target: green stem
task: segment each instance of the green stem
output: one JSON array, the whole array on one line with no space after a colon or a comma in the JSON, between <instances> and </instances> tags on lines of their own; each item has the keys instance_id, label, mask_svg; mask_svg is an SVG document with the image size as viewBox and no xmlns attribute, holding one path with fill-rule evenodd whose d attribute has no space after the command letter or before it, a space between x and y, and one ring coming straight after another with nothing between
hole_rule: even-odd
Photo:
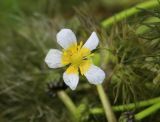
<instances>
[{"instance_id":1,"label":"green stem","mask_svg":"<svg viewBox=\"0 0 160 122\"><path fill-rule=\"evenodd\" d=\"M75 104L73 102L70 97L69 97L65 91L60 91L56 94L58 94L58 96L65 105L67 108L71 113L74 117L74 119L77 119L76 108Z\"/></svg>"},{"instance_id":2,"label":"green stem","mask_svg":"<svg viewBox=\"0 0 160 122\"><path fill-rule=\"evenodd\" d=\"M114 106L112 107L113 111L120 111L131 110L137 108L148 106L156 103L160 102L160 97L156 97L158 98L149 99L151 100L142 101L137 103L133 103L125 105ZM101 108L94 108L89 111L93 114L100 114L104 113L104 110Z\"/></svg>"},{"instance_id":3,"label":"green stem","mask_svg":"<svg viewBox=\"0 0 160 122\"><path fill-rule=\"evenodd\" d=\"M153 8L158 6L159 4L158 0L150 0L152 1L147 1L139 4L133 7L123 11L111 17L106 19L107 20L102 21L101 25L103 26L101 27L107 28L112 25L115 24L115 23L127 18L140 12L142 11L139 9L138 8L148 9Z\"/></svg>"},{"instance_id":4,"label":"green stem","mask_svg":"<svg viewBox=\"0 0 160 122\"><path fill-rule=\"evenodd\" d=\"M112 108L110 104L109 99L106 93L105 93L103 88L102 85L97 85L97 90L101 101L105 112L106 117L108 121L109 122L116 122L116 118L112 110Z\"/></svg>"},{"instance_id":5,"label":"green stem","mask_svg":"<svg viewBox=\"0 0 160 122\"><path fill-rule=\"evenodd\" d=\"M146 109L136 114L135 117L136 120L141 120L149 115L153 114L155 112L160 109L160 102L157 103Z\"/></svg>"}]
</instances>

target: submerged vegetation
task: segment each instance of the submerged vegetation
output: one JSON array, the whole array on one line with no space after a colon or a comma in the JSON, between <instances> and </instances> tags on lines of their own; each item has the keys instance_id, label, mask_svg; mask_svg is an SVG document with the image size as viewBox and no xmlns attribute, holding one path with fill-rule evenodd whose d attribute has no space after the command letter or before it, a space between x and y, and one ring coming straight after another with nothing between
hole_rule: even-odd
<instances>
[{"instance_id":1,"label":"submerged vegetation","mask_svg":"<svg viewBox=\"0 0 160 122\"><path fill-rule=\"evenodd\" d=\"M65 122L77 121L84 122L106 122L107 120L110 122L120 121L127 122L135 121L150 122L159 122L160 106L160 2L156 0L139 2L135 1L125 0L119 5L116 1L112 3L102 0L98 2L96 0L90 1L77 1L71 0L64 4L64 0L39 0L34 1L8 0L0 0L0 69L0 122ZM71 28L80 37L79 40L86 40L92 31L96 31L100 39L100 46L95 50L93 58L94 64L100 66L106 73L106 78L102 85L98 86L91 85L87 83L85 77L80 77L80 82L76 90L72 91L63 84L62 75L65 69L59 69L53 70L48 68L44 61L45 56L50 48L61 48L57 45L56 38L56 33L62 28ZM136 4L140 6L129 9ZM133 14L126 14L128 12Z\"/></svg>"}]
</instances>

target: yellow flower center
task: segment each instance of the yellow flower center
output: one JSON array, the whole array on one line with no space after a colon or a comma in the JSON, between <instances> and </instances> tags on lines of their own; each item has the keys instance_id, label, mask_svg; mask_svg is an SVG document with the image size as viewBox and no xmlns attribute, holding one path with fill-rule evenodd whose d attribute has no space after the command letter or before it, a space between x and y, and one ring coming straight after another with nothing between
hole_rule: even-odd
<instances>
[{"instance_id":1,"label":"yellow flower center","mask_svg":"<svg viewBox=\"0 0 160 122\"><path fill-rule=\"evenodd\" d=\"M62 63L63 65L67 65L70 64L70 65L66 72L69 74L74 73L78 73L78 68L79 68L82 75L88 70L91 64L92 63L90 58L88 58L94 54L91 54L91 52L88 48L82 47L83 43L81 41L79 45L75 44L71 45L70 47L64 50L63 49L62 59Z\"/></svg>"},{"instance_id":2,"label":"yellow flower center","mask_svg":"<svg viewBox=\"0 0 160 122\"><path fill-rule=\"evenodd\" d=\"M83 54L82 56L81 52L78 52L76 53L71 56L71 61L70 59L71 64L74 64L75 66L79 66L81 63L83 59Z\"/></svg>"}]
</instances>

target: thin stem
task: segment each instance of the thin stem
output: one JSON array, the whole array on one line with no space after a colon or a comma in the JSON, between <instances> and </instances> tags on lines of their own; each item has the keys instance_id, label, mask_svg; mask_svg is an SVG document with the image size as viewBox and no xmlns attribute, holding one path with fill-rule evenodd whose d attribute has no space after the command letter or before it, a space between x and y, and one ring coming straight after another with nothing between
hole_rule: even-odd
<instances>
[{"instance_id":1,"label":"thin stem","mask_svg":"<svg viewBox=\"0 0 160 122\"><path fill-rule=\"evenodd\" d=\"M135 117L136 120L141 120L146 117L152 114L158 110L160 109L160 102L157 103L146 109L136 114Z\"/></svg>"},{"instance_id":2,"label":"thin stem","mask_svg":"<svg viewBox=\"0 0 160 122\"><path fill-rule=\"evenodd\" d=\"M111 17L106 19L107 20L102 21L101 25L103 26L101 27L107 28L112 25L115 24L115 23L127 18L140 12L142 11L139 9L138 8L148 9L153 8L158 6L159 4L158 0L150 0L152 1L147 1L139 4L133 7L123 11Z\"/></svg>"},{"instance_id":3,"label":"thin stem","mask_svg":"<svg viewBox=\"0 0 160 122\"><path fill-rule=\"evenodd\" d=\"M160 97L155 98L151 99L148 100L135 103L132 103L125 105L114 106L112 107L113 111L120 111L131 110L137 108L148 106L156 103L160 102ZM104 110L101 108L94 108L89 111L93 114L100 114L104 113Z\"/></svg>"},{"instance_id":4,"label":"thin stem","mask_svg":"<svg viewBox=\"0 0 160 122\"><path fill-rule=\"evenodd\" d=\"M116 122L116 118L112 110L112 108L108 97L106 93L105 93L103 88L102 85L97 85L97 90L101 101L105 112L106 117L108 121L109 122Z\"/></svg>"},{"instance_id":5,"label":"thin stem","mask_svg":"<svg viewBox=\"0 0 160 122\"><path fill-rule=\"evenodd\" d=\"M135 108L148 106L158 102L160 102L160 97L156 98L154 98L149 100L138 102L140 103L136 102L138 103L133 103L126 105L122 105L113 107L114 112L115 111L119 111L130 110Z\"/></svg>"},{"instance_id":6,"label":"thin stem","mask_svg":"<svg viewBox=\"0 0 160 122\"><path fill-rule=\"evenodd\" d=\"M58 96L65 105L67 108L71 113L74 117L74 119L77 119L77 114L76 116L77 111L76 113L76 107L72 100L71 99L67 94L65 91L60 91L56 94L58 94Z\"/></svg>"}]
</instances>

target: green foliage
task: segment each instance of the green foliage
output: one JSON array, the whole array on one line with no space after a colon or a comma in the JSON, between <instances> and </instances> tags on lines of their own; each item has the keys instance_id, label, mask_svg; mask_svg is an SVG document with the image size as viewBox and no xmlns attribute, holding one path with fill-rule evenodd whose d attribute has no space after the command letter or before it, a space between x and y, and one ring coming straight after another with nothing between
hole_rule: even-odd
<instances>
[{"instance_id":1,"label":"green foliage","mask_svg":"<svg viewBox=\"0 0 160 122\"><path fill-rule=\"evenodd\" d=\"M46 86L47 82L54 81L59 79L59 73L56 71L52 71L47 68L44 63L44 58L48 49L49 48L54 47L49 45L55 45L53 37L54 33L53 27L49 20L42 16L34 17L21 17L17 16L18 19L16 25L15 25L8 29L7 33L5 33L3 39L5 39L0 46L0 65L1 69L0 74L0 95L1 99L0 104L0 108L1 114L4 119L8 118L10 120L4 120L7 121L20 122L37 121L37 122L41 121L45 121L49 122L53 121L62 121L66 115L64 108L62 104L55 104L59 101L55 98L51 98L47 95L46 90ZM65 114L57 114L62 112L63 110Z\"/></svg>"}]
</instances>

